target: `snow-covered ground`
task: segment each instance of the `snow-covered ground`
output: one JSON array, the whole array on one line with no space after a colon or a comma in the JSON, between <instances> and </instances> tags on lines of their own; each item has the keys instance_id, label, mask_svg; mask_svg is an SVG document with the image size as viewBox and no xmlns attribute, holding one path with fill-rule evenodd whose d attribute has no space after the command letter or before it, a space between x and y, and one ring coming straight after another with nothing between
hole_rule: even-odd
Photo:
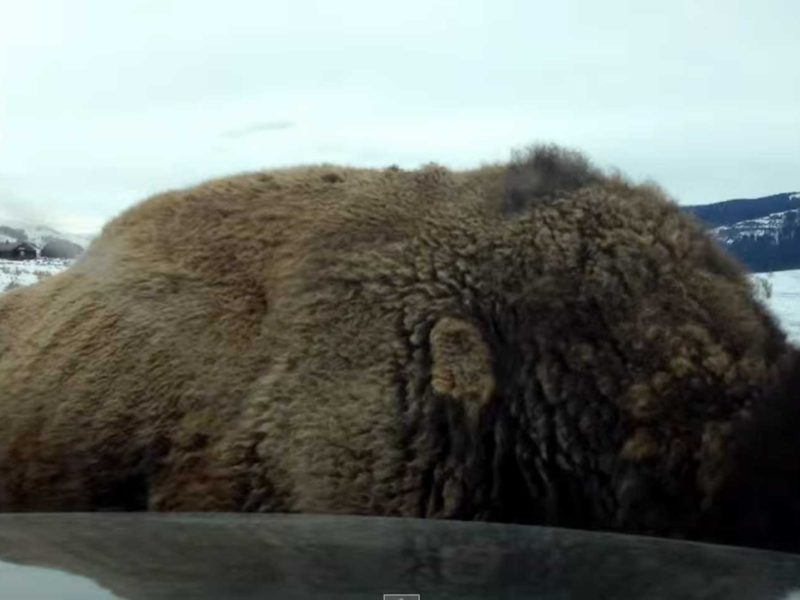
<instances>
[{"instance_id":1,"label":"snow-covered ground","mask_svg":"<svg viewBox=\"0 0 800 600\"><path fill-rule=\"evenodd\" d=\"M0 293L10 290L16 287L33 284L68 267L74 261L62 259L44 259L20 261L0 259Z\"/></svg>"},{"instance_id":2,"label":"snow-covered ground","mask_svg":"<svg viewBox=\"0 0 800 600\"><path fill-rule=\"evenodd\" d=\"M800 347L800 270L790 270L758 274L753 276L767 282L772 287L771 296L764 301L776 316L787 333L790 340Z\"/></svg>"}]
</instances>

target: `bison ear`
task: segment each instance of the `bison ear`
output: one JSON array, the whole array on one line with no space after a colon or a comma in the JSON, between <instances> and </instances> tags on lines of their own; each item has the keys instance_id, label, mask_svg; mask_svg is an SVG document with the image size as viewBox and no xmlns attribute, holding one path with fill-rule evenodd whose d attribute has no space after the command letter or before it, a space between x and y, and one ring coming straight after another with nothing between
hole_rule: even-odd
<instances>
[{"instance_id":1,"label":"bison ear","mask_svg":"<svg viewBox=\"0 0 800 600\"><path fill-rule=\"evenodd\" d=\"M493 374L491 353L480 332L475 325L457 318L443 317L435 324L430 333L430 342L432 357L432 386L435 392L462 401L470 412L488 402L495 390L495 379Z\"/></svg>"}]
</instances>

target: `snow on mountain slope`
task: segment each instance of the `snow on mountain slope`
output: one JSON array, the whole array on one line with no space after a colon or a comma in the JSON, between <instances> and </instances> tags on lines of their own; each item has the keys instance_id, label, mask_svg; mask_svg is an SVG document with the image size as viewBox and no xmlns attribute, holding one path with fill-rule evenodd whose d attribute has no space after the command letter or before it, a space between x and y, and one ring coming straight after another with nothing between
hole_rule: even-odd
<instances>
[{"instance_id":1,"label":"snow on mountain slope","mask_svg":"<svg viewBox=\"0 0 800 600\"><path fill-rule=\"evenodd\" d=\"M710 231L725 244L730 245L746 237L757 238L769 237L777 244L780 240L780 234L789 220L800 220L800 208L774 213L756 219L741 221L732 225L716 227ZM800 194L796 194L799 198Z\"/></svg>"},{"instance_id":2,"label":"snow on mountain slope","mask_svg":"<svg viewBox=\"0 0 800 600\"><path fill-rule=\"evenodd\" d=\"M8 218L0 218L0 242L30 241L41 248L49 239L59 239L68 241L78 245L86 249L95 236L83 234L74 234L62 232L50 227L42 225L35 225L14 219Z\"/></svg>"},{"instance_id":3,"label":"snow on mountain slope","mask_svg":"<svg viewBox=\"0 0 800 600\"><path fill-rule=\"evenodd\" d=\"M763 273L800 268L800 191L779 193L759 198L729 200L706 205L683 206L684 210L705 226L726 250L752 272Z\"/></svg>"}]
</instances>

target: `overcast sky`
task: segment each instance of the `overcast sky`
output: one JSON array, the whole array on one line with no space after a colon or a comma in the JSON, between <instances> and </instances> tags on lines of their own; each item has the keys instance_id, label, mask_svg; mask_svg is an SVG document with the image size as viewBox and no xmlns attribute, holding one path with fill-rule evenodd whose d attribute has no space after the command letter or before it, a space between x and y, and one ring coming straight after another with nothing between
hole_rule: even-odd
<instances>
[{"instance_id":1,"label":"overcast sky","mask_svg":"<svg viewBox=\"0 0 800 600\"><path fill-rule=\"evenodd\" d=\"M409 0L382 2L375 0L262 0L257 2L186 0L0 0L0 214L83 233L98 229L104 221L151 193L245 170L320 161L376 166L393 164L412 167L431 160L459 168L507 158L511 149L537 141L551 141L585 150L601 167L615 166L636 179L655 179L682 203L692 204L800 190L800 3L795 0L549 0Z\"/></svg>"}]
</instances>

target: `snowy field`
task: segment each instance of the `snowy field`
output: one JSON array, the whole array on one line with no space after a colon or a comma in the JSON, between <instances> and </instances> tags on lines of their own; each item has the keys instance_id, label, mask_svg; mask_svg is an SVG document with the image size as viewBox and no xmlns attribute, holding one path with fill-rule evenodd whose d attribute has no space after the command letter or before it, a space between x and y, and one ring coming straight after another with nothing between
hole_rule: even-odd
<instances>
[{"instance_id":1,"label":"snowy field","mask_svg":"<svg viewBox=\"0 0 800 600\"><path fill-rule=\"evenodd\" d=\"M0 292L8 291L17 287L33 284L66 268L73 261L62 259L42 259L26 261L6 260L0 259Z\"/></svg>"},{"instance_id":2,"label":"snowy field","mask_svg":"<svg viewBox=\"0 0 800 600\"><path fill-rule=\"evenodd\" d=\"M770 273L759 274L755 276L768 282L772 288L771 295L765 302L778 319L792 342L800 347L800 269Z\"/></svg>"},{"instance_id":3,"label":"snowy field","mask_svg":"<svg viewBox=\"0 0 800 600\"><path fill-rule=\"evenodd\" d=\"M800 270L773 272L754 275L756 292L776 316L793 343L800 346ZM22 286L35 283L68 267L74 261L61 259L41 259L33 261L0 260L0 293Z\"/></svg>"}]
</instances>

